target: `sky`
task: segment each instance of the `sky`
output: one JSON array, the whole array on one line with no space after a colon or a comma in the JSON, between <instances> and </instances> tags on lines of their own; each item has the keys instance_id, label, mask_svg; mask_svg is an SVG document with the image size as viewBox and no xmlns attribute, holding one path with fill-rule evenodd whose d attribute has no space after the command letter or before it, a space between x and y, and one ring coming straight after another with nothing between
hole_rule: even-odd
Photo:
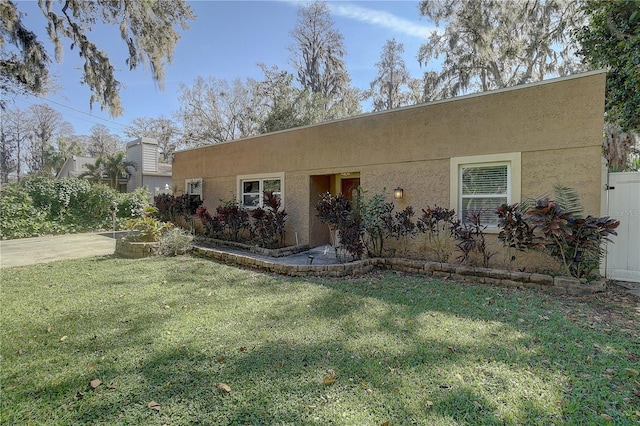
<instances>
[{"instance_id":1,"label":"sky","mask_svg":"<svg viewBox=\"0 0 640 426\"><path fill-rule=\"evenodd\" d=\"M210 76L230 82L237 78L244 81L248 78L261 79L263 75L256 63L262 62L269 66L276 65L281 69L292 71L288 46L293 42L289 34L296 26L298 8L306 1L271 0L267 1L200 1L189 1L197 17L183 33L175 49L172 63L166 66L165 87L162 91L152 79L150 69L142 67L130 72L125 63L127 47L120 38L117 27L96 27L89 37L108 54L116 69L116 78L126 86L120 92L124 112L122 116L112 117L98 105L89 108L90 91L80 83L82 63L75 51L69 50L70 41L66 40L63 62L52 64L50 70L62 88L56 93L48 93L44 98L29 96L15 98L15 108L26 109L32 104L46 103L61 113L74 127L76 134L89 134L92 126L98 123L107 126L112 133L124 136L123 129L136 117L172 118L180 106L178 99L180 85L192 86L198 75L206 78ZM426 17L420 17L418 1L328 1L335 29L343 35L347 54L344 59L354 87L368 89L377 72L374 64L379 61L382 48L387 40L394 38L405 46L404 61L411 75L417 79L423 72L416 58L419 48L435 28ZM53 46L46 37L45 22L36 1L17 1L25 24L39 36L53 57Z\"/></svg>"}]
</instances>

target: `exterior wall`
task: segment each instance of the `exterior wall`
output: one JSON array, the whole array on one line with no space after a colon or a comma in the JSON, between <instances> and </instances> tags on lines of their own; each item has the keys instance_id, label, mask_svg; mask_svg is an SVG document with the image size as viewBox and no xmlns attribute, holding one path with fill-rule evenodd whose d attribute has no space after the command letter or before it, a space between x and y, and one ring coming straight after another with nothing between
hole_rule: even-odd
<instances>
[{"instance_id":1,"label":"exterior wall","mask_svg":"<svg viewBox=\"0 0 640 426\"><path fill-rule=\"evenodd\" d=\"M556 183L575 188L580 194L587 214L597 215L600 210L600 151L603 124L605 72L592 72L576 76L377 113L179 152L175 154L173 166L174 187L183 188L186 179L202 177L204 205L213 210L221 199L233 199L237 192L237 175L284 173L284 208L289 212L287 238L290 244L297 232L299 243L308 243L314 221L313 206L317 198L310 199L319 181L311 176L338 175L344 172L360 172L361 186L370 194L381 193L385 187L390 200L395 186L404 188L405 198L395 201L399 210L411 204L416 211L435 204L446 207L450 205L450 159L454 157L508 153L521 153L521 193L523 197L548 194Z\"/></svg>"},{"instance_id":2,"label":"exterior wall","mask_svg":"<svg viewBox=\"0 0 640 426\"><path fill-rule=\"evenodd\" d=\"M145 186L148 190L149 194L149 201L153 204L153 198L156 194L156 188L159 189L158 193L164 191L166 185L172 186L172 179L170 173L165 175L164 170L160 170L158 162L158 144L156 140L151 138L142 137L128 143L126 152L127 154L127 161L131 161L135 163L136 167L129 179L127 185L127 192L132 192L137 188Z\"/></svg>"},{"instance_id":3,"label":"exterior wall","mask_svg":"<svg viewBox=\"0 0 640 426\"><path fill-rule=\"evenodd\" d=\"M96 161L96 158L90 157L85 157L73 155L68 158L63 165L57 176L58 179L65 177L77 177L81 174L89 170L84 166L87 164L93 165Z\"/></svg>"},{"instance_id":4,"label":"exterior wall","mask_svg":"<svg viewBox=\"0 0 640 426\"><path fill-rule=\"evenodd\" d=\"M128 180L127 191L130 192L134 191L137 188L142 186L142 170L140 166L142 163L142 157L143 151L141 147L141 138L128 143L126 149L126 159L136 164L135 169Z\"/></svg>"}]
</instances>

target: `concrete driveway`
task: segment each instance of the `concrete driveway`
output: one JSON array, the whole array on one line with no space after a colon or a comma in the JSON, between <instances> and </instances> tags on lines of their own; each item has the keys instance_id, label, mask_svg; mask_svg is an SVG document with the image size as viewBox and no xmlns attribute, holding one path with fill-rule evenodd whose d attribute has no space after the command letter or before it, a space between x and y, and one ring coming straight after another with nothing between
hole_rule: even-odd
<instances>
[{"instance_id":1,"label":"concrete driveway","mask_svg":"<svg viewBox=\"0 0 640 426\"><path fill-rule=\"evenodd\" d=\"M60 260L97 256L112 255L115 250L115 240L110 232L102 233L87 233L8 240L0 240L0 267L2 268L50 262Z\"/></svg>"}]
</instances>

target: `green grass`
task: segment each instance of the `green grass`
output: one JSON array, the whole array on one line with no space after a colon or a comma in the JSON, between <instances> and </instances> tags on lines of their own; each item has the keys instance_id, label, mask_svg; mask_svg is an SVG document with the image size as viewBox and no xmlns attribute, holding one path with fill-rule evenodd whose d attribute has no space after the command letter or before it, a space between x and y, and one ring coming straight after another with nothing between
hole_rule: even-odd
<instances>
[{"instance_id":1,"label":"green grass","mask_svg":"<svg viewBox=\"0 0 640 426\"><path fill-rule=\"evenodd\" d=\"M632 312L623 313L619 320L603 320L593 302L559 300L543 294L389 274L373 274L357 280L312 280L283 278L187 257L126 260L106 257L1 270L0 343L1 424L127 424L132 425L249 424L428 425L527 424L637 424L640 418L638 363L640 340ZM325 384L329 369L335 371L335 383ZM232 388L228 395L217 389L219 382ZM95 378L103 383L93 390L88 383ZM159 403L159 411L148 408L151 401Z\"/></svg>"}]
</instances>

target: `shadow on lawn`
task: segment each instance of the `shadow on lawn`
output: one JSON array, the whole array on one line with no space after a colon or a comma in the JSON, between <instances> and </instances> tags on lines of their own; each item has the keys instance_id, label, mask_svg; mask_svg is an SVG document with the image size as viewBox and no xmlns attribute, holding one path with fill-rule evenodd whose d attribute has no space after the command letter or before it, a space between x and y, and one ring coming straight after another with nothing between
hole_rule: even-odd
<instances>
[{"instance_id":1,"label":"shadow on lawn","mask_svg":"<svg viewBox=\"0 0 640 426\"><path fill-rule=\"evenodd\" d=\"M379 424L387 420L395 424L422 423L433 416L469 424L503 424L495 413L496 408L470 386L454 383L433 383L425 376L425 393L416 399L411 395L404 395L403 376L390 372L386 362L406 363L404 358L390 359L373 354L368 357L355 356L342 345L291 345L287 342L275 341L260 347L229 355L222 364L203 354L191 354L189 348L156 352L134 371L122 373L140 378L138 383L129 385L126 390L103 391L100 397L85 398L88 405L78 403L73 421L82 424L115 420L122 414L129 421L144 423L151 421L170 424L287 424L324 423ZM534 401L522 402L522 409L526 406L527 414L518 420L526 422L550 418ZM322 384L329 368L336 372L336 382L328 386ZM223 394L215 386L222 381L232 387L229 395ZM158 412L149 409L147 405L151 400L161 404ZM326 356L327 348L333 349L332 355ZM427 406L427 401L433 401L433 407ZM451 358L447 363L454 364L456 360ZM436 391L427 391L434 386Z\"/></svg>"},{"instance_id":2,"label":"shadow on lawn","mask_svg":"<svg viewBox=\"0 0 640 426\"><path fill-rule=\"evenodd\" d=\"M618 420L623 420L623 391L616 395L606 393L612 382L592 375L611 367L621 370L632 363L623 357L634 348L610 340L608 334L566 321L546 295L383 274L350 281L283 279L250 271L229 275L226 267L204 270L199 262L185 262L169 268L162 276L171 290L159 297L152 293L130 305L125 302L106 309L67 312L64 321L84 329L65 345L65 353L74 354L51 365L65 369L65 361L87 363L75 369L79 376L40 382L32 392L11 396L11 400L25 406L49 398L55 422L71 424L113 423L146 424L382 424L426 424L438 421L465 424L557 424L567 420L562 407L551 413L550 407L571 405L578 422L608 411L611 406L618 407ZM455 336L455 331L427 334L422 327L451 327L446 320L464 321L474 336ZM35 353L23 361L23 367L47 370L48 360L37 358ZM119 277L102 290L116 293L127 288L127 280ZM184 323L191 329L174 340L166 337L166 332ZM231 308L243 297L261 301L237 312ZM88 389L88 381L96 377L105 382L97 390ZM218 382L232 387L229 396L217 389ZM208 314L225 309L213 325ZM335 383L325 383L329 369L335 373ZM136 313L136 309L150 306L158 310ZM160 411L147 407L152 400L160 404ZM94 371L86 371L89 359L96 363ZM612 398L600 401L603 394Z\"/></svg>"}]
</instances>

